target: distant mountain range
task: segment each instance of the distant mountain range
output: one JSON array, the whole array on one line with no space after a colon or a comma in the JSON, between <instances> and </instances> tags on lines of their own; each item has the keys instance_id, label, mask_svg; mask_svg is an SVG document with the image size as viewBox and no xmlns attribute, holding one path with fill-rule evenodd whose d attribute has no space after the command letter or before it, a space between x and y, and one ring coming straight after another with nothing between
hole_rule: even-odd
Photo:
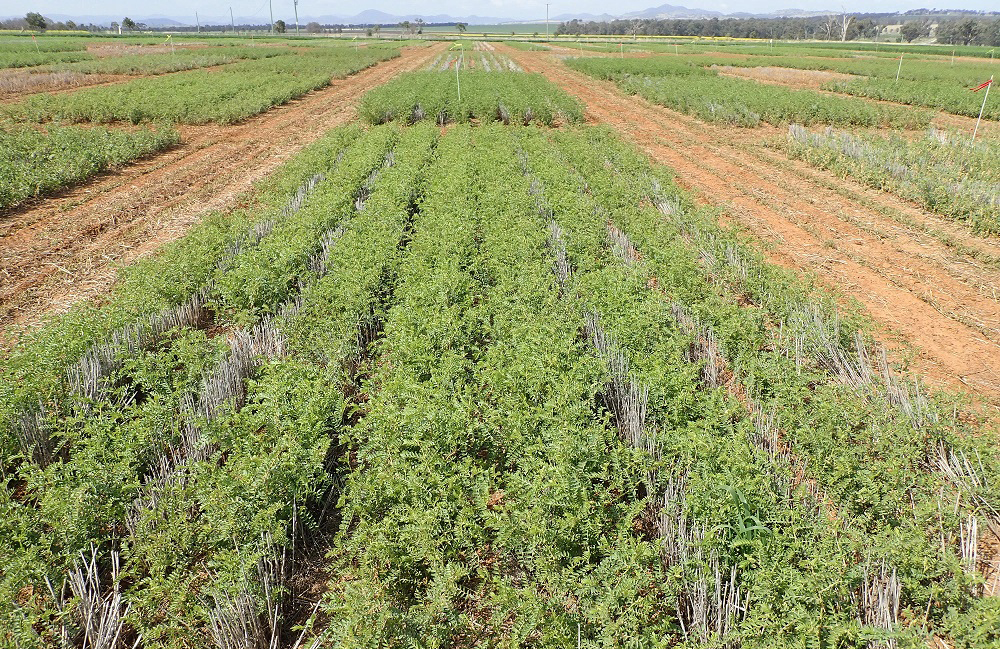
<instances>
[{"instance_id":1,"label":"distant mountain range","mask_svg":"<svg viewBox=\"0 0 1000 649\"><path fill-rule=\"evenodd\" d=\"M640 11L616 14L565 13L549 17L552 23L566 22L575 19L583 21L607 21L619 19L682 19L727 18L766 18L818 16L841 12L835 11L810 11L792 8L761 14L741 12L730 13L665 4ZM421 19L430 24L463 22L472 25L513 24L536 24L545 22L544 17L539 18L515 20L476 15L464 16L414 14L396 15L373 9L368 9L352 16L335 15L299 16L301 26L313 21L322 24L369 25L374 24L393 25L406 20L413 21ZM187 17L137 14L130 16L134 20L155 28L188 27L195 25L194 15ZM124 16L47 14L48 18L62 22L70 20L83 24L93 24L109 26L112 22L119 22ZM267 25L268 16L234 16L236 25ZM231 23L230 15L216 16L205 15L197 17L201 25L223 25ZM285 10L279 15L275 13L275 18L291 22ZM5 16L0 18L13 18L22 16Z\"/></svg>"},{"instance_id":2,"label":"distant mountain range","mask_svg":"<svg viewBox=\"0 0 1000 649\"><path fill-rule=\"evenodd\" d=\"M405 20L413 21L419 18L428 23L445 23L464 22L470 24L495 24L520 22L496 17L474 16L455 17L444 14L431 15L421 14L397 15L370 9L351 16L335 15L299 15L299 23L303 26L310 22L317 22L321 24L345 24L349 25L396 24ZM137 12L128 14L134 21L156 28L183 27L192 27L199 23L203 25L227 25L233 22L238 25L267 25L269 20L268 14L252 16L207 15L193 16L183 16L146 15ZM45 13L46 18L61 22L71 20L79 24L91 24L109 26L113 22L120 22L124 16L65 14ZM294 18L286 11L276 12L275 20L281 19L290 24ZM13 16L8 14L0 19L20 18L24 15Z\"/></svg>"},{"instance_id":3,"label":"distant mountain range","mask_svg":"<svg viewBox=\"0 0 1000 649\"><path fill-rule=\"evenodd\" d=\"M816 16L837 13L829 10L823 11L810 11L798 9L785 9L763 14L757 14L742 12L726 13L710 10L665 4L660 6L618 15L602 14L598 15L588 14L562 14L553 18L558 21L563 22L575 19L583 21L607 21L619 19L699 19L716 17L739 18L768 18Z\"/></svg>"}]
</instances>

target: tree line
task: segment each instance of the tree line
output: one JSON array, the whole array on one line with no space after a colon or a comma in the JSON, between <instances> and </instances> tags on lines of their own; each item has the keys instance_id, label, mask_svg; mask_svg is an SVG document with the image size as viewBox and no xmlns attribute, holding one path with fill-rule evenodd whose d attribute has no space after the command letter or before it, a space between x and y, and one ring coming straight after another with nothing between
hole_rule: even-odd
<instances>
[{"instance_id":1,"label":"tree line","mask_svg":"<svg viewBox=\"0 0 1000 649\"><path fill-rule=\"evenodd\" d=\"M558 36L593 35L724 37L793 40L813 39L842 41L859 40L903 40L910 42L920 37L934 36L938 43L995 46L1000 45L1000 17L970 14L954 18L936 20L928 17L907 19L907 15L894 14L836 14L808 17L757 18L623 19L602 22L574 20L560 23L555 32ZM898 32L886 33L889 25L901 25Z\"/></svg>"}]
</instances>

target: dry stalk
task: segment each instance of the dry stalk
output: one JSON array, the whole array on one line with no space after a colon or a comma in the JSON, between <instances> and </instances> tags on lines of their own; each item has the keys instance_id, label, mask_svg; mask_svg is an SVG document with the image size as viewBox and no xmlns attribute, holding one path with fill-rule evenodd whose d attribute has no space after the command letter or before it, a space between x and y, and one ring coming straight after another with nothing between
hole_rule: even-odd
<instances>
[{"instance_id":1,"label":"dry stalk","mask_svg":"<svg viewBox=\"0 0 1000 649\"><path fill-rule=\"evenodd\" d=\"M97 549L92 544L89 558L83 551L68 574L67 579L71 591L77 602L73 610L73 616L79 626L79 641L82 649L120 649L126 618L131 606L125 602L119 585L120 563L118 552L112 551L111 556L112 563L109 588L105 593L102 588L98 564ZM63 625L62 636L67 639L72 633ZM137 648L141 640L140 635L132 646Z\"/></svg>"},{"instance_id":2,"label":"dry stalk","mask_svg":"<svg viewBox=\"0 0 1000 649\"><path fill-rule=\"evenodd\" d=\"M901 585L895 568L891 568L883 559L871 573L869 566L864 566L860 596L856 598L859 611L858 621L862 624L890 632L894 630L898 620L901 594ZM883 647L887 649L895 649L897 642L891 638L879 643L871 643L869 647Z\"/></svg>"},{"instance_id":3,"label":"dry stalk","mask_svg":"<svg viewBox=\"0 0 1000 649\"><path fill-rule=\"evenodd\" d=\"M269 538L265 538L266 553L257 563L257 582L261 595L257 597L247 584L236 596L220 591L213 596L214 606L209 612L210 630L211 637L219 649L276 649L280 648L282 625L284 620L282 594L287 573L284 552L277 552Z\"/></svg>"}]
</instances>

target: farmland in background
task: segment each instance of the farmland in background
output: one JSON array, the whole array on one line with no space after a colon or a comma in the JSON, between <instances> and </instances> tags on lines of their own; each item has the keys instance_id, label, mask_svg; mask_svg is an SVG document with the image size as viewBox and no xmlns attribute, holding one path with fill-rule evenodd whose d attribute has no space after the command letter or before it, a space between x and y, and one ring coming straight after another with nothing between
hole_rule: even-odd
<instances>
[{"instance_id":1,"label":"farmland in background","mask_svg":"<svg viewBox=\"0 0 1000 649\"><path fill-rule=\"evenodd\" d=\"M398 55L399 44L376 44L362 48L346 43L326 43L319 47L292 49L236 41L206 46L203 40L191 45L166 45L158 39L155 45L143 40L42 39L45 48L35 54L39 60L19 58L27 51L23 37L18 44L0 40L0 64L35 66L0 78L0 87L27 94L23 100L0 106L0 132L7 143L5 172L0 179L0 209L77 183L97 173L176 144L180 136L170 128L177 123L234 123L284 103L372 65ZM117 129L93 131L67 128L63 124L83 122L103 123L156 123L156 132ZM31 93L38 86L74 87L87 85L91 77L98 86L69 93ZM115 84L101 84L106 75L129 75L142 77ZM26 127L25 122L45 123L41 128ZM73 55L72 62L63 55Z\"/></svg>"},{"instance_id":2,"label":"farmland in background","mask_svg":"<svg viewBox=\"0 0 1000 649\"><path fill-rule=\"evenodd\" d=\"M622 58L613 56L568 58L566 65L595 77L614 81L623 91L706 120L753 128L763 123L801 125L827 124L844 127L881 127L880 136L888 128L900 134L891 145L871 131L826 138L793 128L786 148L792 155L910 199L937 213L962 220L981 233L996 234L1000 188L991 156L997 141L966 148L975 122L967 122L967 133L956 133L953 120L935 128L928 137L913 132L941 121L926 109L937 109L956 116L977 117L982 108L984 119L995 120L1000 113L1000 102L989 102L983 110L983 94L968 91L990 76L996 68L981 59L962 60L956 65L950 57L929 55L927 48L917 48L911 61L904 56L901 66L898 51L858 53L850 49L841 58L831 57L831 49L812 46L733 45L684 54L662 45L662 55ZM831 80L795 75L795 71L832 72L852 78ZM728 69L761 70L754 78L733 78ZM861 96L889 100L885 102L864 101ZM610 44L587 47L614 49ZM915 139L925 144L905 144Z\"/></svg>"},{"instance_id":3,"label":"farmland in background","mask_svg":"<svg viewBox=\"0 0 1000 649\"><path fill-rule=\"evenodd\" d=\"M452 646L639 647L991 647L999 638L1000 455L988 411L898 364L906 342L886 347L884 320L846 301L854 287L824 284L786 264L776 248L789 229L767 240L750 229L740 187L781 208L778 174L814 179L786 192L806 195L789 213L834 214L825 198L842 176L892 194L864 200L940 217L951 233L945 248L968 267L993 269L1000 178L994 163L1000 135L989 120L978 142L969 142L971 119L945 115L951 128L928 130L943 116L933 109L733 78L712 66L812 69L810 58L826 49L727 45L724 53L628 52L584 43L567 58L566 44L429 51L417 71L407 71L356 97L357 122L332 129L218 211L200 214L186 235L123 270L111 294L12 334L0 357L0 637L6 645L235 647ZM177 129L229 126L344 75L399 55L399 46L317 42L296 50L238 44L212 69L167 70L165 51L55 64L82 74L125 73L141 78L77 91L29 97L4 105L9 206L177 142ZM911 73L934 92L980 74L978 61L961 73L921 60ZM640 149L720 164L708 182L691 164L676 169L652 162ZM876 77L893 61L884 57L816 69ZM928 274L925 256L908 259L905 274L926 279L937 292L958 290ZM616 110L636 128L592 124ZM960 286L986 305L991 297L968 280ZM976 321L989 344L1000 321ZM204 63L227 52L180 56ZM812 229L835 232L836 215Z\"/></svg>"},{"instance_id":4,"label":"farmland in background","mask_svg":"<svg viewBox=\"0 0 1000 649\"><path fill-rule=\"evenodd\" d=\"M20 103L7 106L3 110L14 119L43 122L52 120L85 121L104 123L122 121L135 123L160 120L184 123L233 123L327 85L334 78L341 78L381 61L398 55L398 47L390 44L370 47L360 51L345 45L311 49L279 56L232 63L214 71L196 70L148 79L138 79L129 83L84 90L56 96L43 94L33 96Z\"/></svg>"},{"instance_id":5,"label":"farmland in background","mask_svg":"<svg viewBox=\"0 0 1000 649\"><path fill-rule=\"evenodd\" d=\"M790 122L919 128L928 124L931 117L929 113L895 106L878 105L859 99L823 96L811 91L776 88L745 80L722 77L716 71L692 62L667 56L653 59L582 58L570 60L567 65L598 78L613 80L627 93L639 95L652 102L693 114L708 121L720 121L738 126L754 127L762 123L783 124Z\"/></svg>"}]
</instances>

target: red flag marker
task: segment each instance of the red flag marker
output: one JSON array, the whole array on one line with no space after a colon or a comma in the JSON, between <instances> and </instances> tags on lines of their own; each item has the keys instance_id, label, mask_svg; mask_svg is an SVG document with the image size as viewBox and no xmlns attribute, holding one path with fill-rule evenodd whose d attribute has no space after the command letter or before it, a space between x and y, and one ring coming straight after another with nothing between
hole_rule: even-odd
<instances>
[{"instance_id":1,"label":"red flag marker","mask_svg":"<svg viewBox=\"0 0 1000 649\"><path fill-rule=\"evenodd\" d=\"M977 120L972 139L973 143L975 140L989 94L991 86L994 79L992 74L990 79L972 90L977 91L986 87L986 91L979 115Z\"/></svg>"}]
</instances>

